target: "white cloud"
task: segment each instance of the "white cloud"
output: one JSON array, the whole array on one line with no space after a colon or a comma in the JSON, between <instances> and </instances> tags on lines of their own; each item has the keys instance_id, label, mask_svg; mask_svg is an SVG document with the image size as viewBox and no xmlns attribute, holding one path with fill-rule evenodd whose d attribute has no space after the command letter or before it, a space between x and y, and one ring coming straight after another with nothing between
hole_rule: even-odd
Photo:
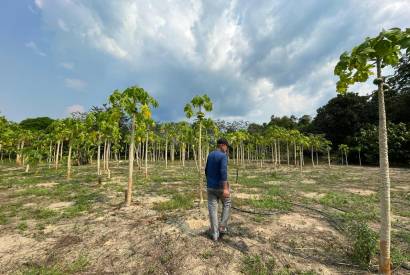
<instances>
[{"instance_id":1,"label":"white cloud","mask_svg":"<svg viewBox=\"0 0 410 275\"><path fill-rule=\"evenodd\" d=\"M85 110L84 106L77 104L69 106L66 109L66 113L69 114L79 112L85 112Z\"/></svg>"},{"instance_id":2,"label":"white cloud","mask_svg":"<svg viewBox=\"0 0 410 275\"><path fill-rule=\"evenodd\" d=\"M206 62L211 70L218 70L228 66L229 67L238 68L242 62L242 58L249 50L248 42L242 31L241 26L237 23L235 12L234 14L235 1L233 1L228 9L224 11L215 23L212 29L208 34L207 38L206 53Z\"/></svg>"},{"instance_id":3,"label":"white cloud","mask_svg":"<svg viewBox=\"0 0 410 275\"><path fill-rule=\"evenodd\" d=\"M99 64L105 68L107 74L115 74L114 70L124 72L125 82L141 81L159 100L164 111L163 117L180 115L170 107L190 98L194 93L207 92L213 99L216 106L213 117L222 117L252 119L260 122L269 119L270 115L313 114L318 107L336 95L335 86L337 78L332 73L341 51L349 50L367 36L375 35L383 28L410 26L410 2L404 0L374 1L370 0L356 1L317 1L313 3L301 1L260 1L256 4L252 1L237 0L229 1L203 1L199 0L171 1L154 0L150 1L134 0L112 1L108 0L92 1L76 1L64 0L56 1L36 0L36 6L42 9L41 15L45 24L56 31L56 47L64 45L64 52L82 54L82 61L88 53L105 55ZM64 85L77 90L83 90L88 84L83 80L67 78ZM60 66L70 71L74 68L74 63L64 62ZM358 88L361 93L371 87L366 83ZM34 44L30 47L41 53Z\"/></svg>"},{"instance_id":4,"label":"white cloud","mask_svg":"<svg viewBox=\"0 0 410 275\"><path fill-rule=\"evenodd\" d=\"M66 24L62 19L58 19L58 22L57 20L59 28L64 31L67 32L70 30Z\"/></svg>"},{"instance_id":5,"label":"white cloud","mask_svg":"<svg viewBox=\"0 0 410 275\"><path fill-rule=\"evenodd\" d=\"M37 54L41 56L46 56L46 54L38 48L38 47L35 42L31 41L25 44L26 47L31 49Z\"/></svg>"},{"instance_id":6,"label":"white cloud","mask_svg":"<svg viewBox=\"0 0 410 275\"><path fill-rule=\"evenodd\" d=\"M82 90L87 86L87 82L84 81L84 80L73 78L65 78L64 81L65 85L70 88L77 90Z\"/></svg>"},{"instance_id":7,"label":"white cloud","mask_svg":"<svg viewBox=\"0 0 410 275\"><path fill-rule=\"evenodd\" d=\"M75 66L74 63L70 62L62 62L61 61L60 66L68 70L73 70Z\"/></svg>"},{"instance_id":8,"label":"white cloud","mask_svg":"<svg viewBox=\"0 0 410 275\"><path fill-rule=\"evenodd\" d=\"M42 9L44 6L44 1L42 0L34 0L35 5L40 9Z\"/></svg>"}]
</instances>

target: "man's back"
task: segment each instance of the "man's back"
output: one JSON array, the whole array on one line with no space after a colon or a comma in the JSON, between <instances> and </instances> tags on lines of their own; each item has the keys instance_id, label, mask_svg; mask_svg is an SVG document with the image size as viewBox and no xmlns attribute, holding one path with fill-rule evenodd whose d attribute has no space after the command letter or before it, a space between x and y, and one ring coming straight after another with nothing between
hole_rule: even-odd
<instances>
[{"instance_id":1,"label":"man's back","mask_svg":"<svg viewBox=\"0 0 410 275\"><path fill-rule=\"evenodd\" d=\"M219 150L215 150L208 155L207 163L206 164L205 173L207 177L207 188L220 189L223 187L223 182L227 181L227 157L224 153Z\"/></svg>"}]
</instances>

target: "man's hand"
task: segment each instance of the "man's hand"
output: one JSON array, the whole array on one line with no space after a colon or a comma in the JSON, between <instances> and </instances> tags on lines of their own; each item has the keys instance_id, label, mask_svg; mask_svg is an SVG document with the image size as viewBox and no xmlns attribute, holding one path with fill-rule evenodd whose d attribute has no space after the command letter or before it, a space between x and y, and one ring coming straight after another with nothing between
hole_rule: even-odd
<instances>
[{"instance_id":1,"label":"man's hand","mask_svg":"<svg viewBox=\"0 0 410 275\"><path fill-rule=\"evenodd\" d=\"M223 185L223 196L224 198L228 198L230 195L229 186L228 182L224 182Z\"/></svg>"}]
</instances>

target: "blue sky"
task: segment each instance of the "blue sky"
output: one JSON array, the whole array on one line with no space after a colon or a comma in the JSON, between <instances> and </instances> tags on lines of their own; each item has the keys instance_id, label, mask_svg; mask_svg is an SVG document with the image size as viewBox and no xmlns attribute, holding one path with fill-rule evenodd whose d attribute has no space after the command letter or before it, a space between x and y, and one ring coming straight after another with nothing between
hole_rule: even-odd
<instances>
[{"instance_id":1,"label":"blue sky","mask_svg":"<svg viewBox=\"0 0 410 275\"><path fill-rule=\"evenodd\" d=\"M159 101L160 107L153 112L156 120L178 120L183 118L183 105L196 94L207 93L215 103L211 117L230 120L237 119L260 122L269 120L271 115L314 115L317 109L335 95L335 80L333 68L342 52L350 49L366 37L375 35L383 28L410 27L410 0L310 1L264 1L190 0L186 1L92 0L2 0L0 12L0 112L11 120L18 121L28 117L47 116L58 118L68 116L71 111L85 111L94 105L102 105L113 90L140 84ZM353 89L363 94L372 91L372 85L366 83Z\"/></svg>"}]
</instances>

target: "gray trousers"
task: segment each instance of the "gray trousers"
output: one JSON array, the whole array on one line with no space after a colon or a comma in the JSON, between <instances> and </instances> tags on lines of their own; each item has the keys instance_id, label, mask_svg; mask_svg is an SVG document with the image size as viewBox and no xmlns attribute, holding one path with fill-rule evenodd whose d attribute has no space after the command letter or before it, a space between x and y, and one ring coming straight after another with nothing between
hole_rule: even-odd
<instances>
[{"instance_id":1,"label":"gray trousers","mask_svg":"<svg viewBox=\"0 0 410 275\"><path fill-rule=\"evenodd\" d=\"M223 196L223 189L215 189L207 188L208 200L208 206L210 222L211 227L210 234L214 237L219 237L219 227L223 227L226 228L230 215L231 201L231 197L225 198ZM221 200L222 204L222 212L221 221L218 226L218 200Z\"/></svg>"}]
</instances>

